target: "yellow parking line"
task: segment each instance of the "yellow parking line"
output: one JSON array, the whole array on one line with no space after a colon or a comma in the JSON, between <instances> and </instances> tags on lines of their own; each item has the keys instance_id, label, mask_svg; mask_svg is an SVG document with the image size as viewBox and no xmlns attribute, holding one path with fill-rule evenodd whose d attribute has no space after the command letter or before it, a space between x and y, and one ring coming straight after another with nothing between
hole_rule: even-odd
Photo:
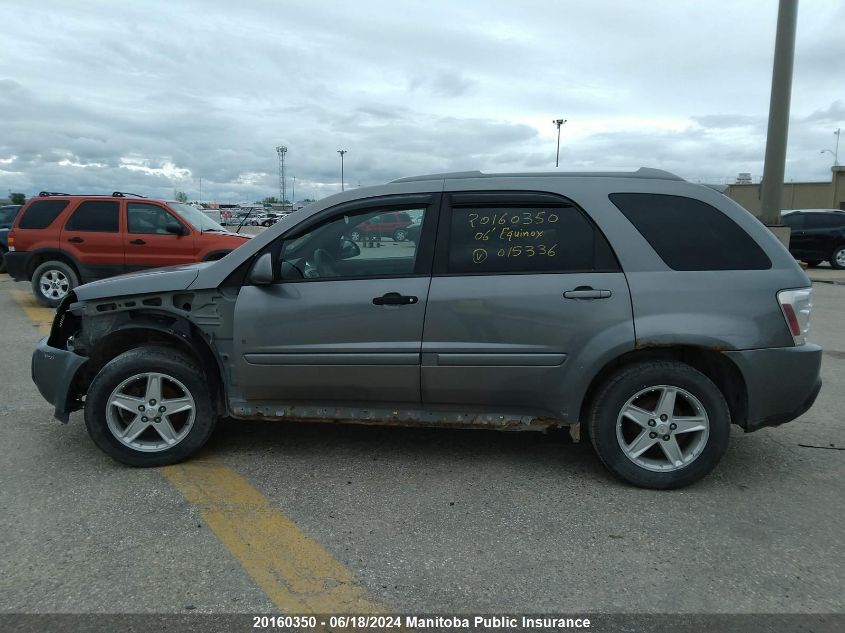
<instances>
[{"instance_id":1,"label":"yellow parking line","mask_svg":"<svg viewBox=\"0 0 845 633\"><path fill-rule=\"evenodd\" d=\"M32 294L16 288L11 288L10 292L13 298L19 305L26 315L38 328L41 333L47 335L50 333L52 322L55 316L55 310L51 308L45 307L40 305Z\"/></svg>"},{"instance_id":2,"label":"yellow parking line","mask_svg":"<svg viewBox=\"0 0 845 633\"><path fill-rule=\"evenodd\" d=\"M323 614L336 613L377 614L387 611L359 583L352 572L338 561L315 540L302 531L293 521L274 508L269 501L242 477L219 461L196 459L187 463L161 468L162 474L192 505L196 506L207 525L271 600L282 612L292 614ZM28 318L45 334L49 334L55 311L39 305L31 293L10 287L11 294Z\"/></svg>"},{"instance_id":3,"label":"yellow parking line","mask_svg":"<svg viewBox=\"0 0 845 633\"><path fill-rule=\"evenodd\" d=\"M239 475L220 462L194 460L186 463L161 468L161 472L182 495L199 510L206 523L270 599L282 612L299 614L356 613L360 614L385 613L384 607L378 604L357 581L353 574L314 540L297 527L295 523L273 507L268 500Z\"/></svg>"}]
</instances>

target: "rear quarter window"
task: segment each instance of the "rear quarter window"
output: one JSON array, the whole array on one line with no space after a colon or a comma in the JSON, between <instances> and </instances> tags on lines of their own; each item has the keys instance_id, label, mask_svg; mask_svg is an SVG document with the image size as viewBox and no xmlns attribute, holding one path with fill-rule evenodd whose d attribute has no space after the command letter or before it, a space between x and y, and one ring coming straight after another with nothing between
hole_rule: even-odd
<instances>
[{"instance_id":1,"label":"rear quarter window","mask_svg":"<svg viewBox=\"0 0 845 633\"><path fill-rule=\"evenodd\" d=\"M609 196L611 201L644 237L655 251L671 269L682 271L729 270L761 270L771 268L771 261L754 239L725 214L707 203L689 197L659 194L616 193Z\"/></svg>"},{"instance_id":2,"label":"rear quarter window","mask_svg":"<svg viewBox=\"0 0 845 633\"><path fill-rule=\"evenodd\" d=\"M49 226L67 206L70 203L66 200L39 200L31 203L24 213L19 223L19 229L43 229Z\"/></svg>"},{"instance_id":3,"label":"rear quarter window","mask_svg":"<svg viewBox=\"0 0 845 633\"><path fill-rule=\"evenodd\" d=\"M65 226L66 231L109 232L114 233L119 232L119 203L110 201L86 201L79 205L68 220Z\"/></svg>"}]
</instances>

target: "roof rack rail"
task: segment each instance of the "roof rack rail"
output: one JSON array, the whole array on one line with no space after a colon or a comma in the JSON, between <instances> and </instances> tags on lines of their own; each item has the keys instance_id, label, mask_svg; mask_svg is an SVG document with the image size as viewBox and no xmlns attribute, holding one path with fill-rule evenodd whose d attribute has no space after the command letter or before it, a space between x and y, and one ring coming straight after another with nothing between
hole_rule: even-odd
<instances>
[{"instance_id":1,"label":"roof rack rail","mask_svg":"<svg viewBox=\"0 0 845 633\"><path fill-rule=\"evenodd\" d=\"M137 194L126 192L114 191L116 192L111 193L112 197L119 197L117 198L125 197L131 197L146 198L146 196L143 196L139 194Z\"/></svg>"},{"instance_id":2,"label":"roof rack rail","mask_svg":"<svg viewBox=\"0 0 845 633\"><path fill-rule=\"evenodd\" d=\"M58 192L41 191L40 193L39 191L38 197L63 196L69 196L70 194Z\"/></svg>"},{"instance_id":3,"label":"roof rack rail","mask_svg":"<svg viewBox=\"0 0 845 633\"><path fill-rule=\"evenodd\" d=\"M627 172L526 172L500 173L486 173L479 171L469 171L431 174L401 178L390 182L398 183L433 180L469 179L513 177L574 177L578 178L601 177L651 179L656 179L681 181L685 179L666 171L653 168L641 167L635 171Z\"/></svg>"}]
</instances>

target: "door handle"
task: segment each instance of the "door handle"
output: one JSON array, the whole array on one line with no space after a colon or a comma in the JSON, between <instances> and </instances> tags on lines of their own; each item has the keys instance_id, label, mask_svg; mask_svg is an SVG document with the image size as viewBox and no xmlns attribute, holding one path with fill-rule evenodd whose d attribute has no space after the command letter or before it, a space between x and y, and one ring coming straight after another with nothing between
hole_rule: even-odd
<instances>
[{"instance_id":1,"label":"door handle","mask_svg":"<svg viewBox=\"0 0 845 633\"><path fill-rule=\"evenodd\" d=\"M139 238L139 239L132 240L128 243L138 245L143 245L147 243L142 239Z\"/></svg>"},{"instance_id":2,"label":"door handle","mask_svg":"<svg viewBox=\"0 0 845 633\"><path fill-rule=\"evenodd\" d=\"M372 303L375 305L403 305L416 304L419 299L415 296L406 296L395 292L391 292L379 297L373 298Z\"/></svg>"},{"instance_id":3,"label":"door handle","mask_svg":"<svg viewBox=\"0 0 845 633\"><path fill-rule=\"evenodd\" d=\"M579 286L572 290L563 293L563 297L570 299L598 299L609 298L613 293L609 290L598 290L588 286Z\"/></svg>"},{"instance_id":4,"label":"door handle","mask_svg":"<svg viewBox=\"0 0 845 633\"><path fill-rule=\"evenodd\" d=\"M81 243L85 241L81 238L79 237L74 237L68 238L67 242L74 243Z\"/></svg>"}]
</instances>

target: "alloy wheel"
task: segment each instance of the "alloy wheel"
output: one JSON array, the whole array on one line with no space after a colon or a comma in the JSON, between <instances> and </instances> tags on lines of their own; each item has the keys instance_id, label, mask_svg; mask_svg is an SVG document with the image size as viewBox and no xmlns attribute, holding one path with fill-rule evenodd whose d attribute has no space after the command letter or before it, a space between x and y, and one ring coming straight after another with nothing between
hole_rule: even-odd
<instances>
[{"instance_id":1,"label":"alloy wheel","mask_svg":"<svg viewBox=\"0 0 845 633\"><path fill-rule=\"evenodd\" d=\"M686 389L668 385L657 385L640 390L624 404L617 418L616 435L620 446L627 458L643 469L658 472L667 472L684 468L700 456L707 444L710 427L708 415L700 400Z\"/></svg>"},{"instance_id":2,"label":"alloy wheel","mask_svg":"<svg viewBox=\"0 0 845 633\"><path fill-rule=\"evenodd\" d=\"M112 392L108 399L106 416L109 430L118 441L134 450L144 452L157 452L169 449L184 439L192 428L196 415L196 404L188 389L177 379L162 373L148 372L134 375L120 383Z\"/></svg>"},{"instance_id":3,"label":"alloy wheel","mask_svg":"<svg viewBox=\"0 0 845 633\"><path fill-rule=\"evenodd\" d=\"M57 269L49 269L43 273L39 279L39 288L44 297L53 300L60 300L64 298L70 290L70 281L62 271Z\"/></svg>"}]
</instances>

